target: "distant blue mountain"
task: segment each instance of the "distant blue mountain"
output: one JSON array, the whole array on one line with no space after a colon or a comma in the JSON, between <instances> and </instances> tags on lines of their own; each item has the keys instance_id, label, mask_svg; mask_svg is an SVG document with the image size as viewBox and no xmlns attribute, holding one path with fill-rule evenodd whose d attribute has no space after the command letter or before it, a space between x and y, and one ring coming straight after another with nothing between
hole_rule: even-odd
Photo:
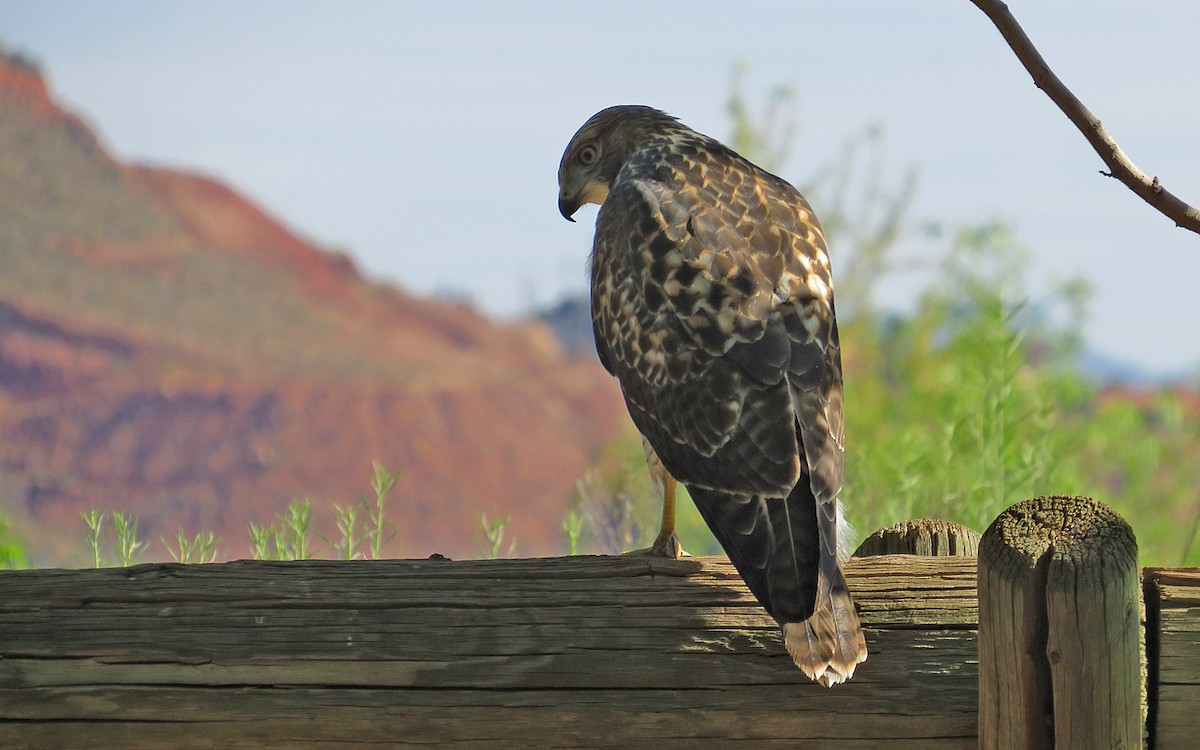
<instances>
[{"instance_id":1,"label":"distant blue mountain","mask_svg":"<svg viewBox=\"0 0 1200 750\"><path fill-rule=\"evenodd\" d=\"M1077 359L1077 370L1085 377L1094 382L1104 384L1124 384L1140 386L1159 386L1196 380L1196 368L1186 368L1175 371L1163 371L1153 370L1107 354L1091 348L1084 348Z\"/></svg>"},{"instance_id":2,"label":"distant blue mountain","mask_svg":"<svg viewBox=\"0 0 1200 750\"><path fill-rule=\"evenodd\" d=\"M535 312L534 316L549 325L559 343L567 353L573 356L584 356L595 351L590 310L590 302L586 293L564 298L550 307Z\"/></svg>"}]
</instances>

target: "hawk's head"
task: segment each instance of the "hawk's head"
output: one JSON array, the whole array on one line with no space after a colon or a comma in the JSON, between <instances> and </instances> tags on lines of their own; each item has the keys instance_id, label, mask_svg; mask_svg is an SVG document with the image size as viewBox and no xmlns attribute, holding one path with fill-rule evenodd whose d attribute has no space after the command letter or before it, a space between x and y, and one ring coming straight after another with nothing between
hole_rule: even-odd
<instances>
[{"instance_id":1,"label":"hawk's head","mask_svg":"<svg viewBox=\"0 0 1200 750\"><path fill-rule=\"evenodd\" d=\"M585 203L602 204L607 197L610 187L628 158L652 136L666 129L681 127L676 119L651 107L635 105L621 105L605 109L592 116L572 138L563 155L558 172L559 192L559 209L564 218L573 221L572 215Z\"/></svg>"}]
</instances>

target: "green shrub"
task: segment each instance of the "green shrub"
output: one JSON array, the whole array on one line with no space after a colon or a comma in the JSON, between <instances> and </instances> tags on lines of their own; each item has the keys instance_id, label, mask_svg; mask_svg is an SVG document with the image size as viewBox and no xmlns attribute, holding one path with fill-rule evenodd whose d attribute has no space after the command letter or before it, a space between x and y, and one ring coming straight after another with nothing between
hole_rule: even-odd
<instances>
[{"instance_id":1,"label":"green shrub","mask_svg":"<svg viewBox=\"0 0 1200 750\"><path fill-rule=\"evenodd\" d=\"M4 516L0 514L0 569L14 569L27 567L27 558L24 546L14 535L8 521Z\"/></svg>"}]
</instances>

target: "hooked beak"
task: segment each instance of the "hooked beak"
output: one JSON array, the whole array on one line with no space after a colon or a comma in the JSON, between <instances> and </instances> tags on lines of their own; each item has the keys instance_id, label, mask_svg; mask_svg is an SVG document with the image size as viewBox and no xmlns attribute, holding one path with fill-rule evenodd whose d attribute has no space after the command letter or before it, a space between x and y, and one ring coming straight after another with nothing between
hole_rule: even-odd
<instances>
[{"instance_id":1,"label":"hooked beak","mask_svg":"<svg viewBox=\"0 0 1200 750\"><path fill-rule=\"evenodd\" d=\"M569 200L560 196L558 203L558 207L561 214L565 219L574 223L573 214L577 212L581 205L581 202Z\"/></svg>"}]
</instances>

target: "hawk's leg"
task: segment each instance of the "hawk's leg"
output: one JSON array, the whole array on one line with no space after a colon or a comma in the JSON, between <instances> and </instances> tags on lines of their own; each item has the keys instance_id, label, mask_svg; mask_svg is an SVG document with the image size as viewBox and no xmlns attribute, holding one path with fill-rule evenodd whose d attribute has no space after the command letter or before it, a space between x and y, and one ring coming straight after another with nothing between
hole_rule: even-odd
<instances>
[{"instance_id":1,"label":"hawk's leg","mask_svg":"<svg viewBox=\"0 0 1200 750\"><path fill-rule=\"evenodd\" d=\"M643 446L652 480L663 501L662 518L659 532L653 544L649 548L623 553L627 555L639 555L665 557L675 559L690 556L682 547L675 530L676 516L676 498L677 482L664 467L648 441L643 437Z\"/></svg>"}]
</instances>

